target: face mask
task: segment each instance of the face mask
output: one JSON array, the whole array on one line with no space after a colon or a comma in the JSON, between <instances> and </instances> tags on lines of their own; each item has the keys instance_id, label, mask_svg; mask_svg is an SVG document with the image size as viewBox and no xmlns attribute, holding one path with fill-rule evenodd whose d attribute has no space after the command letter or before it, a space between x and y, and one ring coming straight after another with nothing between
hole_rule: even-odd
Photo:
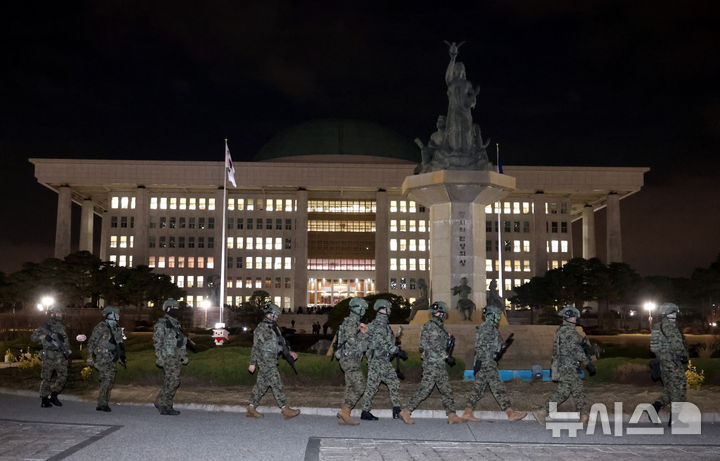
<instances>
[{"instance_id":1,"label":"face mask","mask_svg":"<svg viewBox=\"0 0 720 461\"><path fill-rule=\"evenodd\" d=\"M105 321L112 327L116 327L117 325L117 320L109 318Z\"/></svg>"},{"instance_id":2,"label":"face mask","mask_svg":"<svg viewBox=\"0 0 720 461\"><path fill-rule=\"evenodd\" d=\"M119 315L114 313L112 313L107 316L108 321L109 320L112 320L116 322L119 320Z\"/></svg>"},{"instance_id":3,"label":"face mask","mask_svg":"<svg viewBox=\"0 0 720 461\"><path fill-rule=\"evenodd\" d=\"M167 311L167 314L176 319L179 313L179 310L175 308L172 308Z\"/></svg>"},{"instance_id":4,"label":"face mask","mask_svg":"<svg viewBox=\"0 0 720 461\"><path fill-rule=\"evenodd\" d=\"M675 321L676 319L676 314L674 313L666 315L666 318L671 321Z\"/></svg>"}]
</instances>

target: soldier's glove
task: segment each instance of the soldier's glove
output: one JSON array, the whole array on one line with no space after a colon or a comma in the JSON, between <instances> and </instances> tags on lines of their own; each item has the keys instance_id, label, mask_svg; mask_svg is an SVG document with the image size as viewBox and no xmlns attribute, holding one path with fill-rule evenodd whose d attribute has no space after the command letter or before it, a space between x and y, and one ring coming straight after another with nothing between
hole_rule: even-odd
<instances>
[{"instance_id":1,"label":"soldier's glove","mask_svg":"<svg viewBox=\"0 0 720 461\"><path fill-rule=\"evenodd\" d=\"M156 360L156 366L163 368L164 366L164 360L163 360L159 358L157 359Z\"/></svg>"},{"instance_id":2,"label":"soldier's glove","mask_svg":"<svg viewBox=\"0 0 720 461\"><path fill-rule=\"evenodd\" d=\"M399 350L397 353L397 357L404 361L408 359L408 357L407 352L403 350Z\"/></svg>"},{"instance_id":3,"label":"soldier's glove","mask_svg":"<svg viewBox=\"0 0 720 461\"><path fill-rule=\"evenodd\" d=\"M589 363L586 367L588 371L590 376L594 376L596 374L596 370L595 366L591 363Z\"/></svg>"},{"instance_id":4,"label":"soldier's glove","mask_svg":"<svg viewBox=\"0 0 720 461\"><path fill-rule=\"evenodd\" d=\"M186 357L184 357L181 362L183 365L187 365L189 361L190 360Z\"/></svg>"},{"instance_id":5,"label":"soldier's glove","mask_svg":"<svg viewBox=\"0 0 720 461\"><path fill-rule=\"evenodd\" d=\"M456 362L454 357L447 357L445 360L448 365L452 367L455 366Z\"/></svg>"}]
</instances>

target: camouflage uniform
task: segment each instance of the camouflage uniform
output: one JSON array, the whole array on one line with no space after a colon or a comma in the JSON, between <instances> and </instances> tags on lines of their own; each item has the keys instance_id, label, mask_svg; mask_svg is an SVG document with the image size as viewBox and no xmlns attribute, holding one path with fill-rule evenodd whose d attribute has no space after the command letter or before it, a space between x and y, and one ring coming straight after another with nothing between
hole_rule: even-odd
<instances>
[{"instance_id":1,"label":"camouflage uniform","mask_svg":"<svg viewBox=\"0 0 720 461\"><path fill-rule=\"evenodd\" d=\"M256 328L254 331L253 345L251 353L250 365L256 365L258 369L258 373L256 382L252 390L249 404L255 408L269 387L272 389L274 396L279 407L286 407L287 400L283 390L280 374L278 368L278 356L282 351L277 334L273 327L275 322L266 317Z\"/></svg>"},{"instance_id":2,"label":"camouflage uniform","mask_svg":"<svg viewBox=\"0 0 720 461\"><path fill-rule=\"evenodd\" d=\"M579 364L590 365L590 361L581 346L582 338L576 330L575 324L564 322L557 332L553 352L553 360L557 361L558 376L553 379L558 381L558 387L544 407L545 411L549 412L549 402L557 402L558 406L564 402L572 395L577 409L581 414L586 414L586 403L582 380L579 375Z\"/></svg>"},{"instance_id":3,"label":"camouflage uniform","mask_svg":"<svg viewBox=\"0 0 720 461\"><path fill-rule=\"evenodd\" d=\"M401 402L399 391L399 380L390 360L397 353L398 348L395 344L395 337L388 323L388 315L378 314L374 320L368 325L368 371L367 384L363 398L362 411L370 412L373 399L377 392L380 383L384 382L388 387L393 408L401 409Z\"/></svg>"},{"instance_id":4,"label":"camouflage uniform","mask_svg":"<svg viewBox=\"0 0 720 461\"><path fill-rule=\"evenodd\" d=\"M656 411L672 402L682 402L686 401L687 380L684 363L688 362L688 354L683 336L674 320L664 320L654 328L651 334L651 350L660 361L661 377L663 384L663 393L654 404ZM671 305L675 307L677 313L677 306Z\"/></svg>"},{"instance_id":5,"label":"camouflage uniform","mask_svg":"<svg viewBox=\"0 0 720 461\"><path fill-rule=\"evenodd\" d=\"M344 398L344 406L348 407L352 409L362 396L365 389L365 381L361 367L363 355L367 347L367 335L360 332L360 323L361 317L351 312L344 320L340 326L338 332L338 343L339 347L336 356L337 356L341 367L345 374L345 380L346 384Z\"/></svg>"},{"instance_id":6,"label":"camouflage uniform","mask_svg":"<svg viewBox=\"0 0 720 461\"><path fill-rule=\"evenodd\" d=\"M189 363L186 348L188 339L182 330L179 319L167 314L155 323L153 338L157 365L164 369L164 379L162 387L155 400L155 405L161 412L173 409L173 400L180 383L180 376L182 365Z\"/></svg>"},{"instance_id":7,"label":"camouflage uniform","mask_svg":"<svg viewBox=\"0 0 720 461\"><path fill-rule=\"evenodd\" d=\"M70 351L69 340L65 328L59 319L54 319L44 322L32 333L31 338L33 341L41 344L43 348L41 355L42 359L41 378L40 395L44 402L52 395L53 403L55 403L57 394L61 393L67 380L69 363L62 350L55 345L50 343L49 338L53 336L60 343L64 345L65 351ZM44 334L46 338L40 339ZM55 374L55 378L53 381L53 374Z\"/></svg>"},{"instance_id":8,"label":"camouflage uniform","mask_svg":"<svg viewBox=\"0 0 720 461\"><path fill-rule=\"evenodd\" d=\"M121 346L123 343L122 330L116 323L112 326L106 321L102 321L96 325L92 333L88 342L88 363L98 370L100 377L100 388L96 407L100 410L109 409L109 401L116 374L116 363L121 357Z\"/></svg>"},{"instance_id":9,"label":"camouflage uniform","mask_svg":"<svg viewBox=\"0 0 720 461\"><path fill-rule=\"evenodd\" d=\"M503 345L503 340L497 327L493 322L487 320L476 330L475 345L475 361L481 361L481 367L475 376L475 383L473 389L469 395L466 407L473 409L477 403L482 397L486 389L489 388L500 407L504 411L510 408L510 402L506 394L506 388L500 379L495 356L500 352Z\"/></svg>"},{"instance_id":10,"label":"camouflage uniform","mask_svg":"<svg viewBox=\"0 0 720 461\"><path fill-rule=\"evenodd\" d=\"M455 408L452 391L445 362L447 356L446 347L449 336L441 320L434 316L423 325L420 340L420 346L422 350L423 370L422 380L419 387L408 403L407 409L411 412L431 394L436 384L441 394L442 402L447 415L455 412Z\"/></svg>"}]
</instances>

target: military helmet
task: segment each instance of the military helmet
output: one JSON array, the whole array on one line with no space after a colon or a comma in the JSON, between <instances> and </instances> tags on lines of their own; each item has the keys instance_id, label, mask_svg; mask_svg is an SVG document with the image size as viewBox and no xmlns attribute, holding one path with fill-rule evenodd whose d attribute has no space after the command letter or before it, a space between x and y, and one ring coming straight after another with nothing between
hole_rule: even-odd
<instances>
[{"instance_id":1,"label":"military helmet","mask_svg":"<svg viewBox=\"0 0 720 461\"><path fill-rule=\"evenodd\" d=\"M502 314L502 310L497 306L493 305L487 305L483 310L483 314L487 316L489 314L493 314L500 315Z\"/></svg>"},{"instance_id":2,"label":"military helmet","mask_svg":"<svg viewBox=\"0 0 720 461\"><path fill-rule=\"evenodd\" d=\"M119 316L119 308L115 306L107 306L102 310L102 314L104 318L111 314L118 314Z\"/></svg>"},{"instance_id":3,"label":"military helmet","mask_svg":"<svg viewBox=\"0 0 720 461\"><path fill-rule=\"evenodd\" d=\"M378 311L383 308L389 308L392 306L391 302L385 299L379 299L375 302L373 307L375 311Z\"/></svg>"},{"instance_id":4,"label":"military helmet","mask_svg":"<svg viewBox=\"0 0 720 461\"><path fill-rule=\"evenodd\" d=\"M431 314L434 315L439 312L446 314L450 311L446 303L442 301L435 301L430 307Z\"/></svg>"},{"instance_id":5,"label":"military helmet","mask_svg":"<svg viewBox=\"0 0 720 461\"><path fill-rule=\"evenodd\" d=\"M163 311L167 311L168 309L172 307L179 306L179 302L173 298L169 298L163 303L162 307Z\"/></svg>"},{"instance_id":6,"label":"military helmet","mask_svg":"<svg viewBox=\"0 0 720 461\"><path fill-rule=\"evenodd\" d=\"M270 303L263 308L263 312L267 315L268 314L273 314L277 316L278 316L282 313L282 309L274 303Z\"/></svg>"},{"instance_id":7,"label":"military helmet","mask_svg":"<svg viewBox=\"0 0 720 461\"><path fill-rule=\"evenodd\" d=\"M64 314L64 310L63 306L59 305L54 305L50 307L47 312L50 314Z\"/></svg>"},{"instance_id":8,"label":"military helmet","mask_svg":"<svg viewBox=\"0 0 720 461\"><path fill-rule=\"evenodd\" d=\"M350 311L360 316L363 316L367 307L368 307L368 303L362 298L358 297L355 297L350 300L349 305Z\"/></svg>"},{"instance_id":9,"label":"military helmet","mask_svg":"<svg viewBox=\"0 0 720 461\"><path fill-rule=\"evenodd\" d=\"M665 303L660 306L661 315L662 314L663 316L667 316L671 314L676 313L675 314L679 312L679 308L676 304L672 303Z\"/></svg>"},{"instance_id":10,"label":"military helmet","mask_svg":"<svg viewBox=\"0 0 720 461\"><path fill-rule=\"evenodd\" d=\"M567 320L570 318L574 317L578 320L581 316L580 312L574 306L570 305L567 305L557 313L563 318L563 320Z\"/></svg>"}]
</instances>

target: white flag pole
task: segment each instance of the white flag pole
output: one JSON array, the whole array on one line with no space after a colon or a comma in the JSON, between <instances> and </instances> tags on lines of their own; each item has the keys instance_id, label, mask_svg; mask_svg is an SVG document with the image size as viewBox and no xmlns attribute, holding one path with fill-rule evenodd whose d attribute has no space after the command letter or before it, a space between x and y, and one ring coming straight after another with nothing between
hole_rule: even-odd
<instances>
[{"instance_id":1,"label":"white flag pole","mask_svg":"<svg viewBox=\"0 0 720 461\"><path fill-rule=\"evenodd\" d=\"M220 262L221 268L221 282L219 300L219 323L223 325L223 312L225 300L225 294L226 280L225 282L226 257L225 253L226 247L226 231L227 225L226 220L227 198L227 179L228 175L227 166L227 153L228 149L227 144L227 138L225 138L225 153L223 163L223 176L224 180L223 187L222 218L221 227L222 225L221 254L221 258Z\"/></svg>"},{"instance_id":2,"label":"white flag pole","mask_svg":"<svg viewBox=\"0 0 720 461\"><path fill-rule=\"evenodd\" d=\"M503 268L502 253L504 250L504 245L502 239L501 211L502 207L502 202L498 201L497 219L498 225L498 265L499 263L498 272L498 293L501 298L503 297L503 291L504 287L503 282ZM499 157L499 143L496 143L496 160L498 168L500 164Z\"/></svg>"}]
</instances>

